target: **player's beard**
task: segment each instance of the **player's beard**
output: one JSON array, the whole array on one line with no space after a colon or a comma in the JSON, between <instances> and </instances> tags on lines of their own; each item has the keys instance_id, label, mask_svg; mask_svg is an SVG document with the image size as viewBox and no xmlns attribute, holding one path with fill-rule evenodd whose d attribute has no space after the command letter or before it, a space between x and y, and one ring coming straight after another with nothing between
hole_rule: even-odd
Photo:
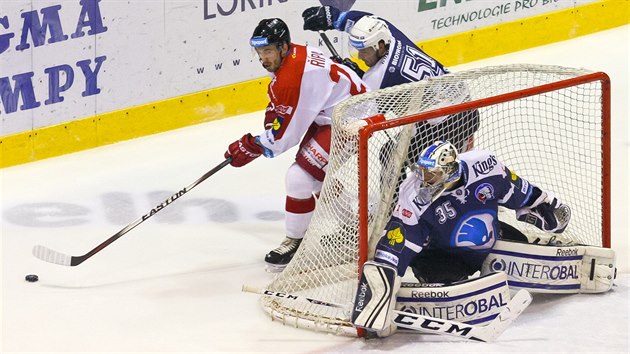
<instances>
[{"instance_id":1,"label":"player's beard","mask_svg":"<svg viewBox=\"0 0 630 354\"><path fill-rule=\"evenodd\" d=\"M269 72L274 72L278 70L282 61L282 57L278 57L271 60L261 61L262 66Z\"/></svg>"},{"instance_id":2,"label":"player's beard","mask_svg":"<svg viewBox=\"0 0 630 354\"><path fill-rule=\"evenodd\" d=\"M377 64L380 59L378 55L377 51L373 50L374 51L369 51L366 53L357 50L357 54L358 58L364 62L370 68Z\"/></svg>"},{"instance_id":3,"label":"player's beard","mask_svg":"<svg viewBox=\"0 0 630 354\"><path fill-rule=\"evenodd\" d=\"M370 68L376 65L381 59L376 55L371 56L371 57L364 59L363 60L368 67Z\"/></svg>"}]
</instances>

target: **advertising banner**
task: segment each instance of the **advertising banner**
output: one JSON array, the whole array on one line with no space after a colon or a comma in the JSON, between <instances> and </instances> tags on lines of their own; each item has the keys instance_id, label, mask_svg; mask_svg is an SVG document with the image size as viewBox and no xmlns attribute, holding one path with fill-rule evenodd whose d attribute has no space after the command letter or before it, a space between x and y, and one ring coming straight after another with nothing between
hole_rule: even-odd
<instances>
[{"instance_id":1,"label":"advertising banner","mask_svg":"<svg viewBox=\"0 0 630 354\"><path fill-rule=\"evenodd\" d=\"M264 18L279 17L288 22L294 42L325 47L317 33L303 31L301 13L309 6L333 5L345 10L356 9L372 12L393 22L415 42L472 30L477 28L594 2L596 0L433 0L357 1L239 0L137 0L119 1L97 0L1 0L0 5L0 137L87 118L114 111L262 77L266 74L247 42L258 21ZM347 55L347 37L336 31L329 31L329 37L340 53Z\"/></svg>"}]
</instances>

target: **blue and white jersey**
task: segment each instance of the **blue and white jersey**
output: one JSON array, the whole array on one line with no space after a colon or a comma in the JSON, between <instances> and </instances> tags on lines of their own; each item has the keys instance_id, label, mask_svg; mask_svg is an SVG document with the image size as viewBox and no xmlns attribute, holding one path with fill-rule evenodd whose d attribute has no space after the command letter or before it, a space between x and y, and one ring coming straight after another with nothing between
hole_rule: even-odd
<instances>
[{"instance_id":1,"label":"blue and white jersey","mask_svg":"<svg viewBox=\"0 0 630 354\"><path fill-rule=\"evenodd\" d=\"M439 62L425 53L406 36L392 24L386 20L378 17L388 24L392 37L388 53L375 65L368 70L364 75L362 79L368 86L372 90L390 87L400 84L419 81L430 77L439 76L448 73L448 70ZM335 27L339 30L349 32L356 21L365 16L373 14L360 11L350 11L346 12L342 12L335 23Z\"/></svg>"},{"instance_id":2,"label":"blue and white jersey","mask_svg":"<svg viewBox=\"0 0 630 354\"><path fill-rule=\"evenodd\" d=\"M481 150L474 150L459 155L463 183L459 187L445 192L431 203L423 205L417 199L419 181L415 174L411 175L401 184L399 200L376 248L375 259L396 266L399 274L402 276L413 257L424 249L436 248L441 249L473 266L479 266L490 251L499 235L498 207L502 206L512 209L518 209L524 207L532 194L533 186L526 180L513 173L490 152Z\"/></svg>"}]
</instances>

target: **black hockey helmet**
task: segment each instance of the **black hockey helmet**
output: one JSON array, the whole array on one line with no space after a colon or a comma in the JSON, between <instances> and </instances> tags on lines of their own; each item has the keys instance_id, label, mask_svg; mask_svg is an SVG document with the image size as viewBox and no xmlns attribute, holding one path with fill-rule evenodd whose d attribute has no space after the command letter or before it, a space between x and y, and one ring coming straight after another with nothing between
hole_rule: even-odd
<instances>
[{"instance_id":1,"label":"black hockey helmet","mask_svg":"<svg viewBox=\"0 0 630 354\"><path fill-rule=\"evenodd\" d=\"M285 41L288 45L291 42L289 30L285 22L278 18L274 18L270 19L265 19L261 20L255 29L250 40L250 45L253 47L260 47L276 43L282 45Z\"/></svg>"}]
</instances>

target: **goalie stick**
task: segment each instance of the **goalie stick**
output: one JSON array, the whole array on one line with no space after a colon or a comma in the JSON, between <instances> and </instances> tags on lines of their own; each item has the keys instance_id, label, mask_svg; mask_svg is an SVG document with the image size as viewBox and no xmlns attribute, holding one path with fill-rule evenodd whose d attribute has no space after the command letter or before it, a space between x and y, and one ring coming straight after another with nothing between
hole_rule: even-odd
<instances>
[{"instance_id":1,"label":"goalie stick","mask_svg":"<svg viewBox=\"0 0 630 354\"><path fill-rule=\"evenodd\" d=\"M393 310L394 315L392 322L399 327L427 333L455 336L457 337L486 342L493 341L506 330L509 325L528 307L532 300L531 294L524 289L520 289L512 298L495 319L485 326L478 326L456 321L421 315L403 311ZM345 309L349 310L348 306L340 304L332 303L297 295L257 288L245 285L242 285L242 292L256 293L261 295L309 303L324 306Z\"/></svg>"},{"instance_id":2,"label":"goalie stick","mask_svg":"<svg viewBox=\"0 0 630 354\"><path fill-rule=\"evenodd\" d=\"M41 245L37 245L33 247L32 252L35 257L47 262L65 266L76 266L82 263L139 225L166 207L205 180L220 170L231 162L232 158L229 157L188 186L177 192L144 215L135 221L125 227L84 255L78 256L70 256L56 251Z\"/></svg>"}]
</instances>

